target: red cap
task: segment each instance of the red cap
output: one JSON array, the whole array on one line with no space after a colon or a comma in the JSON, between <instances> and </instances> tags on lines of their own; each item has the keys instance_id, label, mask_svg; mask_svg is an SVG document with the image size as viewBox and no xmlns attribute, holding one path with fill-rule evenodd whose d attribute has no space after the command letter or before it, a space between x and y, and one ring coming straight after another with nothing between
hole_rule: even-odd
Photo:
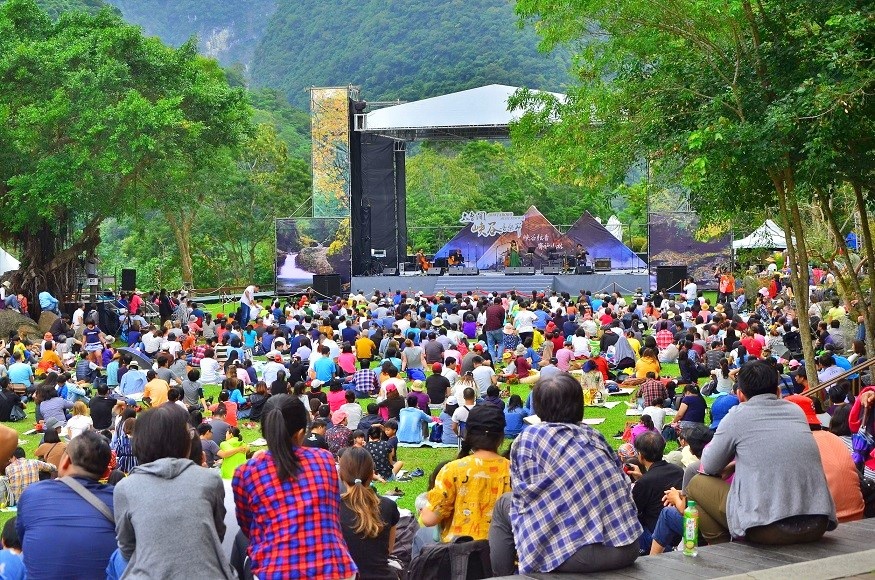
<instances>
[{"instance_id":1,"label":"red cap","mask_svg":"<svg viewBox=\"0 0 875 580\"><path fill-rule=\"evenodd\" d=\"M483 346L480 344L475 344L473 348L474 351L483 352Z\"/></svg>"},{"instance_id":2,"label":"red cap","mask_svg":"<svg viewBox=\"0 0 875 580\"><path fill-rule=\"evenodd\" d=\"M800 395L792 395L784 398L786 400L795 404L802 408L803 412L805 413L805 417L809 425L820 425L821 423L817 416L812 399L806 396Z\"/></svg>"},{"instance_id":3,"label":"red cap","mask_svg":"<svg viewBox=\"0 0 875 580\"><path fill-rule=\"evenodd\" d=\"M397 391L397 388L395 384L391 384L391 383L386 386L386 391L389 392L393 391Z\"/></svg>"},{"instance_id":4,"label":"red cap","mask_svg":"<svg viewBox=\"0 0 875 580\"><path fill-rule=\"evenodd\" d=\"M437 362L432 365L432 369L433 373L438 373L440 372L442 367L440 363Z\"/></svg>"}]
</instances>

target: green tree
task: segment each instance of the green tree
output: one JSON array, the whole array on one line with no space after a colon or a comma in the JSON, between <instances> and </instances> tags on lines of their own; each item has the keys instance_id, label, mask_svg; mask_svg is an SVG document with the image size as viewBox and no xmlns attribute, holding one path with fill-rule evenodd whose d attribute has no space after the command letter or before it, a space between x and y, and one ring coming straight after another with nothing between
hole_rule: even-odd
<instances>
[{"instance_id":1,"label":"green tree","mask_svg":"<svg viewBox=\"0 0 875 580\"><path fill-rule=\"evenodd\" d=\"M811 164L818 125L827 120L832 125L845 110L865 109L872 86L872 22L852 0L830 0L815 3L793 0L701 2L697 0L642 1L574 0L558 3L547 0L517 0L517 12L524 21L536 21L545 48L587 40L575 57L580 85L569 91L568 101L562 104L546 96L521 93L515 103L531 111L513 133L522 145L544 151L555 170L616 186L636 160L649 159L655 177L686 186L692 205L709 220L743 219L749 208L776 208L790 244L791 281L795 289L807 289L808 251L799 200L812 198L817 180ZM808 292L796 291L797 312L808 312ZM802 342L806 359L814 358L810 340ZM816 383L812 364L807 366L810 381ZM871 152L872 140L857 143ZM853 21L839 31L836 26L847 19ZM830 146L841 140L834 134Z\"/></svg>"}]
</instances>

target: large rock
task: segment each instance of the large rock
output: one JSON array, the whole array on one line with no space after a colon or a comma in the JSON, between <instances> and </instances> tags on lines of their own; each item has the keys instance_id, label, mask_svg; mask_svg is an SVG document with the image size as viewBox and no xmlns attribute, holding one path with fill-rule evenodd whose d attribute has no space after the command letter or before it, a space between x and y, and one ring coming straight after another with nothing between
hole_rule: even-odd
<instances>
[{"instance_id":1,"label":"large rock","mask_svg":"<svg viewBox=\"0 0 875 580\"><path fill-rule=\"evenodd\" d=\"M38 322L38 326L41 331L44 334L49 331L54 323L59 317L52 312L42 311Z\"/></svg>"},{"instance_id":2,"label":"large rock","mask_svg":"<svg viewBox=\"0 0 875 580\"><path fill-rule=\"evenodd\" d=\"M28 338L37 339L41 337L44 333L36 323L31 319L22 315L15 311L10 309L0 309L0 339L7 340L11 332L17 332Z\"/></svg>"}]
</instances>

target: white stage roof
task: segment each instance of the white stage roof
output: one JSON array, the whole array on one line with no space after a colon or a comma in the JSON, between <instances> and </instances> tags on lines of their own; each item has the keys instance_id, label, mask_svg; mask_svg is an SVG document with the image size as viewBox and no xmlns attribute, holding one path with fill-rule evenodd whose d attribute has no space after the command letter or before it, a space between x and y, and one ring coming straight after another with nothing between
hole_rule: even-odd
<instances>
[{"instance_id":1,"label":"white stage roof","mask_svg":"<svg viewBox=\"0 0 875 580\"><path fill-rule=\"evenodd\" d=\"M523 111L508 111L508 99L517 91L518 87L495 84L375 110L366 114L362 131L405 140L435 139L507 138L509 124L521 117ZM563 102L566 95L551 93Z\"/></svg>"}]
</instances>

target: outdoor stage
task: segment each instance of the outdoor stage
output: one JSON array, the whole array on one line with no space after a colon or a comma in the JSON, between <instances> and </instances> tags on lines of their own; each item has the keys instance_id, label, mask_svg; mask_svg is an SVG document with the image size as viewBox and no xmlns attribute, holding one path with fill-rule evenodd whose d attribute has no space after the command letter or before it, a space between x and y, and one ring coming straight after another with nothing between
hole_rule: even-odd
<instances>
[{"instance_id":1,"label":"outdoor stage","mask_svg":"<svg viewBox=\"0 0 875 580\"><path fill-rule=\"evenodd\" d=\"M419 275L352 277L351 292L371 293L375 290L386 292L393 292L399 290L408 294L414 294L420 291L430 296L439 292L445 294L464 293L468 291L490 292L494 291L503 292L514 290L527 295L534 291L543 292L555 291L568 293L575 296L582 290L589 291L593 293L618 291L625 295L631 295L640 287L646 294L649 287L649 274L645 271L628 270L580 275L546 275L539 273L531 275L508 275L492 272L482 272L478 275L466 276L452 275L431 276Z\"/></svg>"}]
</instances>

